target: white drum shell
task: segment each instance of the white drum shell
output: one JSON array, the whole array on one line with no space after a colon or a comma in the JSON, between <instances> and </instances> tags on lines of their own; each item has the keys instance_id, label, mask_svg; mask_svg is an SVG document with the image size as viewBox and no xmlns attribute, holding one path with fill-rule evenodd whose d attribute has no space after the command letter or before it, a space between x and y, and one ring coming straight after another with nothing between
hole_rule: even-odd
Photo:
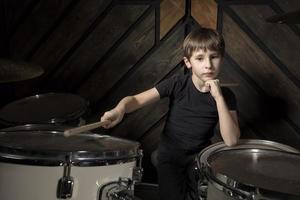
<instances>
[{"instance_id":1,"label":"white drum shell","mask_svg":"<svg viewBox=\"0 0 300 200\"><path fill-rule=\"evenodd\" d=\"M59 179L63 177L64 170L63 166L35 166L0 162L0 188L1 200L52 200L57 199L56 192ZM72 166L70 175L74 180L73 192L72 195L71 200L99 200L99 189L105 184L113 181L117 181L121 177L132 178L133 169L136 165L136 161L132 161L127 163L99 166L88 166L82 167L76 166Z\"/></svg>"}]
</instances>

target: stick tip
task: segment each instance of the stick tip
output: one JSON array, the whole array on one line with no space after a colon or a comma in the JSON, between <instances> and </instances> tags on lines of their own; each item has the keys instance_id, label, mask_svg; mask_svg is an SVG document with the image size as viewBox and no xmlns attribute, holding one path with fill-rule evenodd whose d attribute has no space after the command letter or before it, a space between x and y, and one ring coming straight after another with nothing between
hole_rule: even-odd
<instances>
[{"instance_id":1,"label":"stick tip","mask_svg":"<svg viewBox=\"0 0 300 200\"><path fill-rule=\"evenodd\" d=\"M69 137L71 134L69 133L71 132L67 130L66 131L65 130L63 134L65 137Z\"/></svg>"}]
</instances>

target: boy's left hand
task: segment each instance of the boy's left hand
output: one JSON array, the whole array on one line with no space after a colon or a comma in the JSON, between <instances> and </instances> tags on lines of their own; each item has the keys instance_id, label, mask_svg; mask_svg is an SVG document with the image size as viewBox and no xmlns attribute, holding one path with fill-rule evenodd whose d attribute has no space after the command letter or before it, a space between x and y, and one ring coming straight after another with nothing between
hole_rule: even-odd
<instances>
[{"instance_id":1,"label":"boy's left hand","mask_svg":"<svg viewBox=\"0 0 300 200\"><path fill-rule=\"evenodd\" d=\"M222 91L221 93L220 83L218 79L214 79L216 80L209 80L205 82L205 86L206 84L207 88L208 86L211 94L214 98L216 100L220 97L222 97Z\"/></svg>"}]
</instances>

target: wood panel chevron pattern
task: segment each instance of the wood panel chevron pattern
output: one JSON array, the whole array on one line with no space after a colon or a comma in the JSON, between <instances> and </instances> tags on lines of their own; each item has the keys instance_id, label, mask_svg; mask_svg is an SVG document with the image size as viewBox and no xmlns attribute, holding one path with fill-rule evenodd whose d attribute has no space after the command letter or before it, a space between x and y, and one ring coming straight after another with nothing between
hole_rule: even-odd
<instances>
[{"instance_id":1,"label":"wood panel chevron pattern","mask_svg":"<svg viewBox=\"0 0 300 200\"><path fill-rule=\"evenodd\" d=\"M300 149L300 79L299 60L300 36L299 25L287 25L269 24L264 20L270 16L299 8L298 0L147 0L92 0L86 1L72 0L25 0L21 3L17 0L2 0L0 24L3 29L0 35L3 44L0 48L1 57L13 60L23 60L42 66L45 71L44 75L38 78L12 84L0 85L3 98L0 102L7 102L44 92L68 92L80 95L90 101L90 109L84 117L87 122L98 121L103 112L113 107L122 97L140 92L153 86L164 79L178 73L185 73L182 61L183 53L181 48L185 35L193 28L202 26L216 28L224 35L227 51L220 81L238 83L238 87L232 88L237 98L243 138L259 138L281 142ZM139 141L145 151L145 181L156 182L154 166L149 166L151 153L156 149L168 110L168 101L164 100L155 105L151 105L127 116L121 124L110 130L94 130L98 133L112 135ZM221 139L218 134L213 139L214 143Z\"/></svg>"}]
</instances>

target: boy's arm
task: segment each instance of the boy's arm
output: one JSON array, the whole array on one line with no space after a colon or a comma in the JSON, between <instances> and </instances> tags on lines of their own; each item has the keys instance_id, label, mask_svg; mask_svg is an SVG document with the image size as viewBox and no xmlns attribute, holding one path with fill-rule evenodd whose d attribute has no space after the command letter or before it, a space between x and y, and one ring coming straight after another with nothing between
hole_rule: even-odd
<instances>
[{"instance_id":1,"label":"boy's arm","mask_svg":"<svg viewBox=\"0 0 300 200\"><path fill-rule=\"evenodd\" d=\"M238 123L237 112L235 111L229 111L228 107L222 94L218 80L211 80L206 82L206 83L210 88L210 92L214 98L216 102L219 118L219 122L220 132L222 137L224 141L227 146L231 146L236 145L240 136L240 131Z\"/></svg>"},{"instance_id":2,"label":"boy's arm","mask_svg":"<svg viewBox=\"0 0 300 200\"><path fill-rule=\"evenodd\" d=\"M103 116L101 117L101 121L106 121L109 123L102 127L106 128L110 128L113 127L117 124L122 120L125 113L129 113L134 111L147 105L155 102L159 100L160 96L156 88L153 88L140 93L133 96L128 96L124 98L118 103L116 107L109 111L105 112Z\"/></svg>"},{"instance_id":3,"label":"boy's arm","mask_svg":"<svg viewBox=\"0 0 300 200\"><path fill-rule=\"evenodd\" d=\"M240 136L240 131L238 123L237 114L237 112L235 111L229 111L223 97L220 97L222 98L216 100L217 107L219 116L219 122L220 132L225 144L228 146L232 146L236 145Z\"/></svg>"}]
</instances>

